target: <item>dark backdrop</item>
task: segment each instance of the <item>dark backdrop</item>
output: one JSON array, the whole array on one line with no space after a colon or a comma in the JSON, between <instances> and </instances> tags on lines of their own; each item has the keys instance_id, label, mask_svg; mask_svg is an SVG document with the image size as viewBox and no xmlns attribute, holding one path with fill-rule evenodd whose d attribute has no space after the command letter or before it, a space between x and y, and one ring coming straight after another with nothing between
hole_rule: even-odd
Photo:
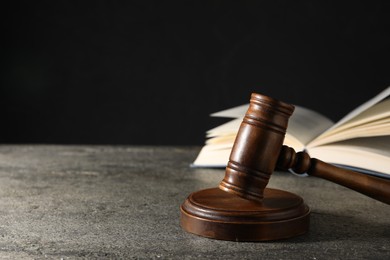
<instances>
[{"instance_id":1,"label":"dark backdrop","mask_svg":"<svg viewBox=\"0 0 390 260\"><path fill-rule=\"evenodd\" d=\"M55 143L138 144L204 144L204 131L222 122L208 117L211 112L246 103L251 92L255 91L319 111L335 120L380 91L390 84L389 61L389 18L390 8L386 1L353 1L342 6L340 1L150 1L24 1L14 1L3 8L3 37L1 55L1 77L0 100L1 118L0 143Z\"/></svg>"}]
</instances>

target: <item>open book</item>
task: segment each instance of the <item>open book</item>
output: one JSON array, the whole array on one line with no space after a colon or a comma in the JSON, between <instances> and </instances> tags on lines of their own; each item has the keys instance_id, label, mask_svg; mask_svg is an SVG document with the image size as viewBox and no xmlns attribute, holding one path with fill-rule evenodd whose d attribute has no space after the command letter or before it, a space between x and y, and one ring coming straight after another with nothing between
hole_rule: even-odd
<instances>
[{"instance_id":1,"label":"open book","mask_svg":"<svg viewBox=\"0 0 390 260\"><path fill-rule=\"evenodd\" d=\"M354 169L358 171L390 178L390 86L380 93L348 114L337 123L314 111L295 105L295 110L289 121L284 143L298 151L306 150L310 156L332 164ZM234 118L227 123L207 131L207 141L192 166L197 167L225 167L227 163L238 130L249 104L229 109L212 114L213 117Z\"/></svg>"}]
</instances>

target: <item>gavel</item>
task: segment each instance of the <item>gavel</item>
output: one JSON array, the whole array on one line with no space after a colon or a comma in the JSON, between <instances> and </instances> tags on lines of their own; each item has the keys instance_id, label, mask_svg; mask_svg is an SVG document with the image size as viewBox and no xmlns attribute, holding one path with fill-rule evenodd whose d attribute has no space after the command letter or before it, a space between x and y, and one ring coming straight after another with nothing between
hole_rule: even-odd
<instances>
[{"instance_id":1,"label":"gavel","mask_svg":"<svg viewBox=\"0 0 390 260\"><path fill-rule=\"evenodd\" d=\"M294 110L294 106L264 95L253 93L250 100L250 104L238 131L227 165L224 178L218 187L199 191L190 194L181 207L181 225L185 231L202 236L216 239L240 241L263 241L289 238L306 233L309 229L310 209L299 196L282 190L266 188L273 171L277 168L285 170L290 169L299 174L306 173L311 176L319 177L344 186L390 205L390 181L385 179L337 167L309 156L306 152L296 152L291 148L283 145L284 138L288 124L288 120Z\"/></svg>"}]
</instances>

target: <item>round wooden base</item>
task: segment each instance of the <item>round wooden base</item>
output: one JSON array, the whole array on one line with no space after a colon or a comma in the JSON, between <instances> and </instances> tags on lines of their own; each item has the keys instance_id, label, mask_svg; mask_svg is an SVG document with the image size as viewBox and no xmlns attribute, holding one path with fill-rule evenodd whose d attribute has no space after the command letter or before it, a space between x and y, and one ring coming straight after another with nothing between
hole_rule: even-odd
<instances>
[{"instance_id":1,"label":"round wooden base","mask_svg":"<svg viewBox=\"0 0 390 260\"><path fill-rule=\"evenodd\" d=\"M300 235L308 231L310 210L299 196L285 191L268 188L264 190L264 198L262 202L250 201L223 191L218 188L212 188L191 193L181 207L181 225L184 230L197 235L215 239L239 241L263 241L283 239Z\"/></svg>"}]
</instances>

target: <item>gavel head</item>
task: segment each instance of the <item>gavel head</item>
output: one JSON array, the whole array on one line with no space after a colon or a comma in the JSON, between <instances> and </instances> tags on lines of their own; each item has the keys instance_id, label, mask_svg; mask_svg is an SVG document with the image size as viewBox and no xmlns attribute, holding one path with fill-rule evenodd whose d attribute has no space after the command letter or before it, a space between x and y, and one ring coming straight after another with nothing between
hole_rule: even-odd
<instances>
[{"instance_id":1,"label":"gavel head","mask_svg":"<svg viewBox=\"0 0 390 260\"><path fill-rule=\"evenodd\" d=\"M219 188L227 192L235 194L246 199L261 201L263 197L263 192L276 165L277 160L282 147L289 119L294 110L294 106L260 94L252 93L250 101L250 105L241 124L233 146L227 167L226 166L225 176L219 186Z\"/></svg>"}]
</instances>

